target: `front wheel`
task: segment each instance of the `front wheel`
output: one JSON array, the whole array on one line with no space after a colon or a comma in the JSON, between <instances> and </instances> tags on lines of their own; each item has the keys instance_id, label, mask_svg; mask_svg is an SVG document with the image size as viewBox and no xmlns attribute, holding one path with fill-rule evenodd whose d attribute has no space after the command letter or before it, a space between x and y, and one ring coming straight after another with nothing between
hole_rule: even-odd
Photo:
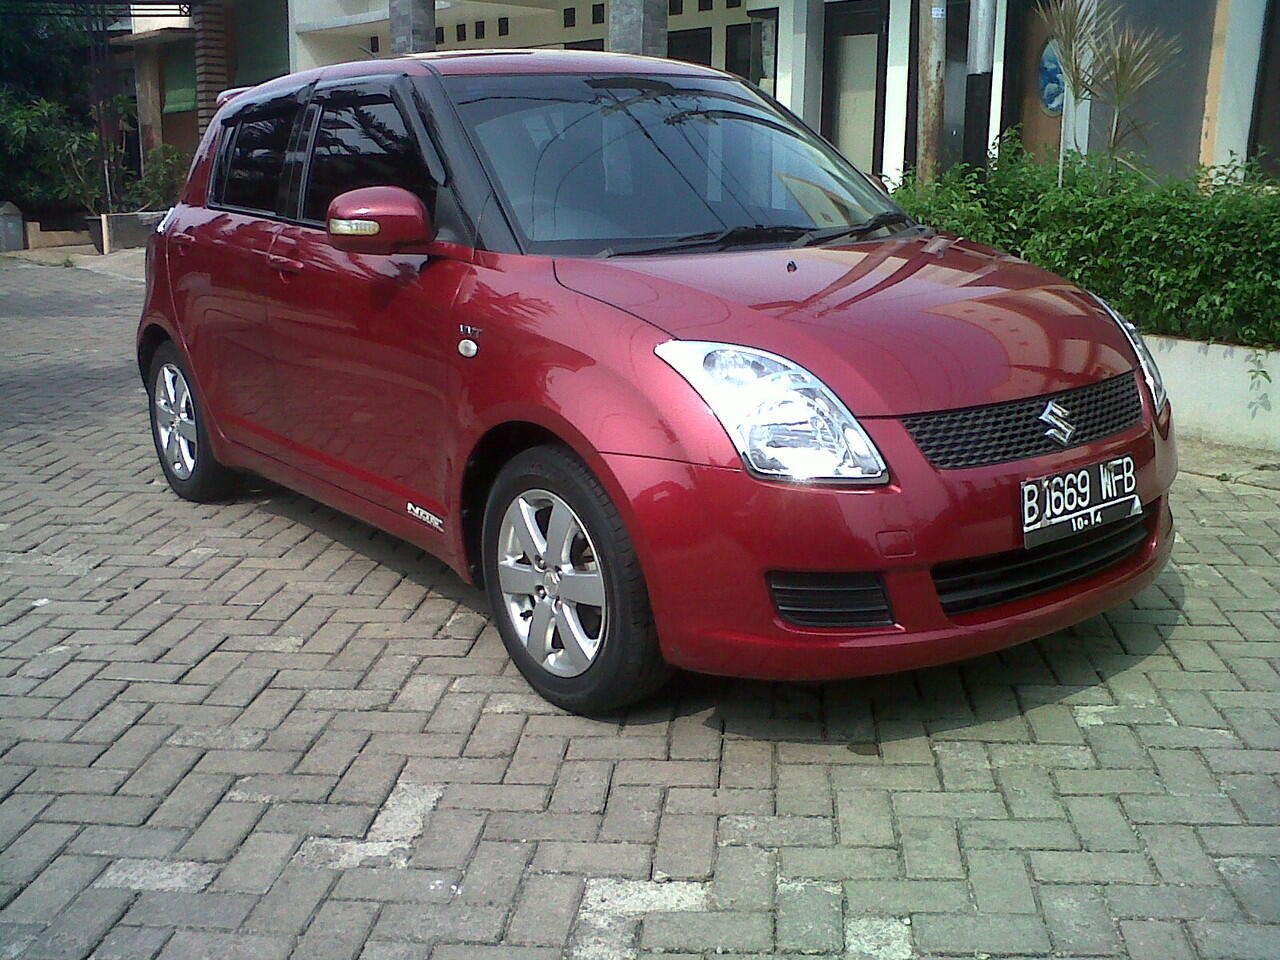
<instances>
[{"instance_id":1,"label":"front wheel","mask_svg":"<svg viewBox=\"0 0 1280 960\"><path fill-rule=\"evenodd\" d=\"M599 482L579 460L561 447L543 446L518 454L499 472L487 502L483 533L483 571L488 595L505 646L524 677L545 699L572 712L591 714L615 710L647 696L664 682L669 672L660 654L645 585L631 540L617 511Z\"/></svg>"}]
</instances>

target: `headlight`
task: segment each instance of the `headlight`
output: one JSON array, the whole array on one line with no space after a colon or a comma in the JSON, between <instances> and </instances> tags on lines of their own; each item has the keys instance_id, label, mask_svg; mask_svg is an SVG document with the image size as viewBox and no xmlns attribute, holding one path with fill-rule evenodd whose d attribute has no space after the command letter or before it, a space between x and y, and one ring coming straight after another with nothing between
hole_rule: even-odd
<instances>
[{"instance_id":1,"label":"headlight","mask_svg":"<svg viewBox=\"0 0 1280 960\"><path fill-rule=\"evenodd\" d=\"M872 441L842 402L814 375L782 357L759 350L722 343L672 340L655 347L655 353L684 377L703 398L732 438L748 471L763 477L799 481L858 484L880 484L888 481L887 467Z\"/></svg>"},{"instance_id":2,"label":"headlight","mask_svg":"<svg viewBox=\"0 0 1280 960\"><path fill-rule=\"evenodd\" d=\"M1101 298L1093 295L1094 299L1108 312L1129 340L1139 360L1140 367L1151 393L1157 413L1162 411L1167 401L1167 393L1157 365L1137 328Z\"/></svg>"}]
</instances>

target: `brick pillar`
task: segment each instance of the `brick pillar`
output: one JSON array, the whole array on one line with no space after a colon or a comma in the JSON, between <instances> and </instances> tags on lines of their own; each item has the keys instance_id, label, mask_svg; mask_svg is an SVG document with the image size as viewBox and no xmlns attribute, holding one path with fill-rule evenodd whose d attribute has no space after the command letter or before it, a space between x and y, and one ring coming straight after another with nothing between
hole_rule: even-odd
<instances>
[{"instance_id":1,"label":"brick pillar","mask_svg":"<svg viewBox=\"0 0 1280 960\"><path fill-rule=\"evenodd\" d=\"M202 135L216 112L216 97L228 87L228 56L226 34L226 18L223 0L193 0L191 7L191 22L195 32L195 62L197 118L199 131Z\"/></svg>"},{"instance_id":2,"label":"brick pillar","mask_svg":"<svg viewBox=\"0 0 1280 960\"><path fill-rule=\"evenodd\" d=\"M435 50L435 13L434 0L389 0L389 14L392 55L399 55Z\"/></svg>"},{"instance_id":3,"label":"brick pillar","mask_svg":"<svg viewBox=\"0 0 1280 960\"><path fill-rule=\"evenodd\" d=\"M668 0L612 0L609 4L608 34L606 44L610 51L665 57L667 52Z\"/></svg>"}]
</instances>

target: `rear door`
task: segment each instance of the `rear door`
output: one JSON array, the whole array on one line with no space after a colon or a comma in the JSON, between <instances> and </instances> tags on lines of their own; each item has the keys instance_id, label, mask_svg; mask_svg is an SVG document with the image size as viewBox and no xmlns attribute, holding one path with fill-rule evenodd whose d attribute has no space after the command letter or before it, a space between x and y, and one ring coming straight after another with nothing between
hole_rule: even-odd
<instances>
[{"instance_id":1,"label":"rear door","mask_svg":"<svg viewBox=\"0 0 1280 960\"><path fill-rule=\"evenodd\" d=\"M324 227L329 202L342 192L371 185L399 186L418 194L434 217L438 185L428 173L409 108L390 78L336 81L315 90L310 155L297 174L301 187L296 221L281 228L268 257L268 313L281 373L279 397L293 462L319 477L404 515L410 503L443 517L443 449L452 389L449 354L458 338L449 314L463 271L459 262L414 253L380 256L345 253L330 246Z\"/></svg>"},{"instance_id":2,"label":"rear door","mask_svg":"<svg viewBox=\"0 0 1280 960\"><path fill-rule=\"evenodd\" d=\"M228 437L271 454L279 451L279 416L275 401L276 375L266 309L267 254L279 228L286 152L301 109L297 93L248 105L224 121L206 206L179 205L169 230L169 267L176 308L184 323L184 335L195 366L197 379L216 422Z\"/></svg>"}]
</instances>

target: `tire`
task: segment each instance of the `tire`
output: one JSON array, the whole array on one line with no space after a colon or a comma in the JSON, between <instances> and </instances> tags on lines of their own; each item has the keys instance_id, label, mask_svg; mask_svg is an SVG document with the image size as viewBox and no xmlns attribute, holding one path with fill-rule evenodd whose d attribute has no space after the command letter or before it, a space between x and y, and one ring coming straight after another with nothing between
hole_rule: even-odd
<instances>
[{"instance_id":1,"label":"tire","mask_svg":"<svg viewBox=\"0 0 1280 960\"><path fill-rule=\"evenodd\" d=\"M482 561L485 586L503 642L521 674L548 701L571 712L589 715L608 713L643 699L663 685L670 672L660 653L647 592L634 548L619 513L599 482L576 456L559 446L541 446L519 453L500 470L487 499L482 536Z\"/></svg>"},{"instance_id":2,"label":"tire","mask_svg":"<svg viewBox=\"0 0 1280 960\"><path fill-rule=\"evenodd\" d=\"M151 432L160 464L169 485L181 498L200 503L228 499L235 491L239 482L238 475L215 459L208 437L206 414L196 392L192 387L193 380L186 362L172 342L166 342L158 348L151 362L146 384L149 403Z\"/></svg>"}]
</instances>

